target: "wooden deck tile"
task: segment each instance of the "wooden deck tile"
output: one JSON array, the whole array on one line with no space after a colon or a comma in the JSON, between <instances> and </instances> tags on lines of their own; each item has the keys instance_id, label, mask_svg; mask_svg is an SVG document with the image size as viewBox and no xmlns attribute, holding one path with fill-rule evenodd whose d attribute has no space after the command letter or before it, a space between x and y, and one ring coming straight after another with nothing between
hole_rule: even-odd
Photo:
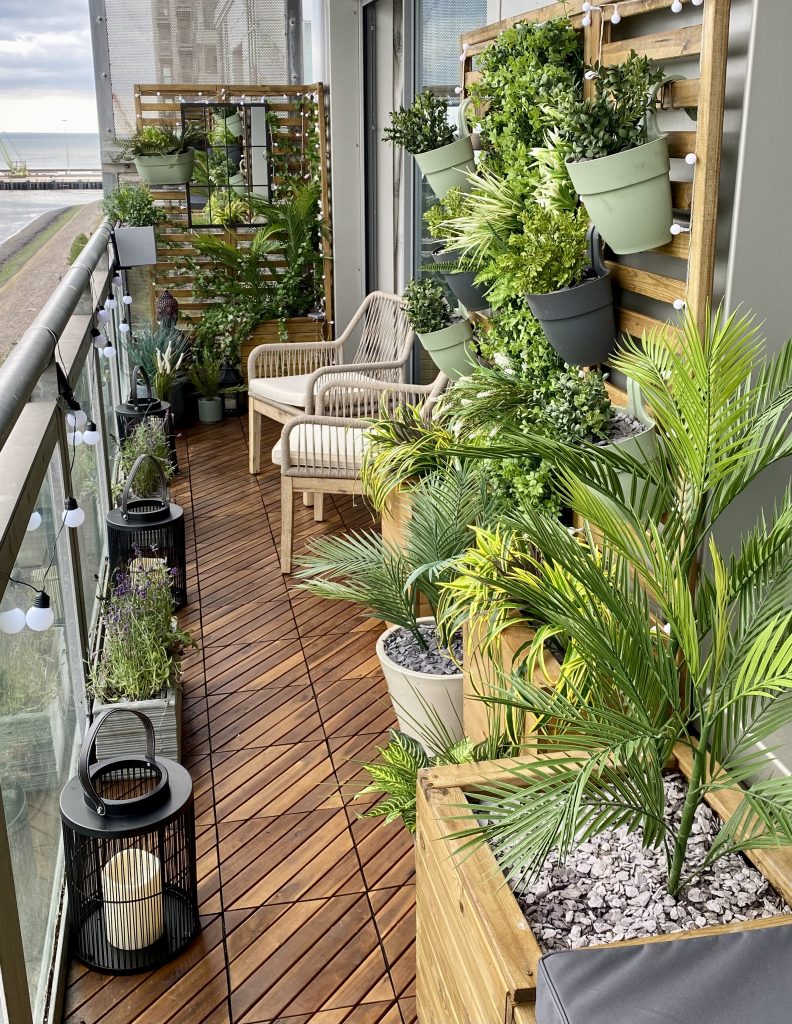
<instances>
[{"instance_id":1,"label":"wooden deck tile","mask_svg":"<svg viewBox=\"0 0 792 1024\"><path fill-rule=\"evenodd\" d=\"M198 885L203 931L182 957L153 973L115 978L72 964L68 978L64 1017L65 1024L414 1024L414 859L411 839L398 827L356 817L374 798L350 805L352 794L365 783L358 762L372 758L395 720L373 646L383 626L347 605L325 602L299 590L278 568L280 473L266 462L259 478L248 476L244 419L184 431L178 440L181 473L172 486L175 499L184 507L188 540L188 605L178 617L200 643L183 660L183 761L193 777L196 804ZM312 511L296 502L295 545L298 552L309 536L372 525L371 512L359 497L327 497L325 523L314 524ZM279 438L280 426L265 426L264 452Z\"/></svg>"}]
</instances>

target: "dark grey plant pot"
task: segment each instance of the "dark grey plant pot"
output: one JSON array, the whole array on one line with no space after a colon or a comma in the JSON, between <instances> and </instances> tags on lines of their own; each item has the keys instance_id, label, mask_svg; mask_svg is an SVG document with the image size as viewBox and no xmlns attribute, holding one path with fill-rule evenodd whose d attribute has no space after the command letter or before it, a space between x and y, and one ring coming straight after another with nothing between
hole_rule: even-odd
<instances>
[{"instance_id":1,"label":"dark grey plant pot","mask_svg":"<svg viewBox=\"0 0 792 1024\"><path fill-rule=\"evenodd\" d=\"M173 383L169 397L173 419L174 427L178 429L182 429L190 425L195 419L197 415L197 408L194 398L194 387L187 379Z\"/></svg>"},{"instance_id":2,"label":"dark grey plant pot","mask_svg":"<svg viewBox=\"0 0 792 1024\"><path fill-rule=\"evenodd\" d=\"M489 304L485 297L488 286L475 283L476 272L465 271L457 273L443 273L443 277L456 298L467 311L481 311L489 308ZM437 263L445 263L456 262L463 256L459 250L445 250L441 246L432 250L433 259Z\"/></svg>"},{"instance_id":3,"label":"dark grey plant pot","mask_svg":"<svg viewBox=\"0 0 792 1024\"><path fill-rule=\"evenodd\" d=\"M597 276L575 286L544 294L528 294L526 298L533 314L539 320L549 342L565 362L571 365L591 365L605 362L616 345L616 328L611 277L601 260L600 237L594 228L589 233L591 264Z\"/></svg>"}]
</instances>

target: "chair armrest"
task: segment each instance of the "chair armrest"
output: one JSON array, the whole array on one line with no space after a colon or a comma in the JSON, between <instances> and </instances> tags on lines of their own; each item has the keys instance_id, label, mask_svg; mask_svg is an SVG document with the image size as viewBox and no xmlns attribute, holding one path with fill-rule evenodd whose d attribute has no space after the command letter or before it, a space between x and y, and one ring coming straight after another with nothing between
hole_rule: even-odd
<instances>
[{"instance_id":1,"label":"chair armrest","mask_svg":"<svg viewBox=\"0 0 792 1024\"><path fill-rule=\"evenodd\" d=\"M307 413L315 411L315 396L324 385L340 377L348 377L353 379L362 374L366 379L357 381L359 388L364 389L371 382L391 383L406 382L408 357L404 359L377 363L363 363L337 364L330 367L325 366L318 369L312 374L306 385L306 403L304 407Z\"/></svg>"},{"instance_id":2,"label":"chair armrest","mask_svg":"<svg viewBox=\"0 0 792 1024\"><path fill-rule=\"evenodd\" d=\"M324 366L333 365L343 352L343 342L338 341L330 342L304 342L269 344L264 344L254 347L248 358L248 378L288 376L312 372Z\"/></svg>"},{"instance_id":3,"label":"chair armrest","mask_svg":"<svg viewBox=\"0 0 792 1024\"><path fill-rule=\"evenodd\" d=\"M281 455L281 475L346 479L354 479L360 471L361 455L361 433L367 422L357 418L301 415L290 420L283 428L280 441ZM292 438L296 431L297 435L296 445ZM293 444L296 450L292 451Z\"/></svg>"},{"instance_id":4,"label":"chair armrest","mask_svg":"<svg viewBox=\"0 0 792 1024\"><path fill-rule=\"evenodd\" d=\"M328 381L319 387L315 395L315 412L320 415L373 420L381 417L384 411L389 412L396 406L409 404L420 406L426 403L436 390L437 382L426 385L411 384L391 381L362 381L341 376L335 379L328 373Z\"/></svg>"}]
</instances>

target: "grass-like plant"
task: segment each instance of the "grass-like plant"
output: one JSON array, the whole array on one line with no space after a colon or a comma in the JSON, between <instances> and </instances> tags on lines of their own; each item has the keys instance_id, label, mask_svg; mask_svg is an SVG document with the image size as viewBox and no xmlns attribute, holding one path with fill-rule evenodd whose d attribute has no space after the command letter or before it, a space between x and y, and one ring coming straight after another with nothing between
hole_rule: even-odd
<instances>
[{"instance_id":1,"label":"grass-like plant","mask_svg":"<svg viewBox=\"0 0 792 1024\"><path fill-rule=\"evenodd\" d=\"M409 282L404 291L405 309L407 317L417 334L427 334L441 330L452 322L452 312L442 287L436 280L427 277Z\"/></svg>"},{"instance_id":2,"label":"grass-like plant","mask_svg":"<svg viewBox=\"0 0 792 1024\"><path fill-rule=\"evenodd\" d=\"M567 636L579 656L574 669L564 666L560 688L550 692L516 677L501 698L505 704L553 720L553 728L531 745L540 758L514 767L515 784L491 786L481 796L481 824L468 833L474 842L489 840L509 874L521 869L535 877L553 848L563 858L581 842L615 825L642 832L644 844L667 851L668 891L674 895L712 862L727 854L792 844L792 783L786 778L761 779L749 785L701 864L688 864L686 855L696 810L707 795L751 780L767 761L758 747L792 719L792 494L788 490L774 511L762 511L731 557L723 556L713 535L723 516L765 469L792 455L792 341L774 358L767 357L749 319L717 313L709 315L701 332L689 313L680 332L659 328L638 342L628 341L612 361L615 368L639 383L658 426L658 460L644 463L612 448L575 447L535 435L478 452L482 458L514 453L518 445L553 460L568 504L602 536L599 551L590 533L583 544L556 520L535 511L516 516L511 526L525 538L529 563L528 596L537 619ZM677 743L688 749L693 768L678 827L671 829L665 817L664 769ZM616 474L625 470L654 486L642 489L639 509L621 495Z\"/></svg>"},{"instance_id":3,"label":"grass-like plant","mask_svg":"<svg viewBox=\"0 0 792 1024\"><path fill-rule=\"evenodd\" d=\"M402 106L391 114L391 123L384 130L384 141L390 141L413 155L417 155L440 148L453 142L456 137L456 128L448 123L448 102L427 90L416 97L412 104L406 108Z\"/></svg>"},{"instance_id":4,"label":"grass-like plant","mask_svg":"<svg viewBox=\"0 0 792 1024\"><path fill-rule=\"evenodd\" d=\"M586 69L596 80L596 95L590 99L582 99L571 93L560 98L555 115L558 123L558 133L568 146L571 158L577 160L603 157L637 147L647 141L646 115L652 88L664 80L663 68L652 68L649 59L632 51L629 57L620 64L605 66L595 62Z\"/></svg>"},{"instance_id":5,"label":"grass-like plant","mask_svg":"<svg viewBox=\"0 0 792 1024\"><path fill-rule=\"evenodd\" d=\"M184 334L172 325L163 323L154 325L145 323L126 336L129 340L125 342L130 363L140 365L147 373L152 380L157 370L157 356L170 349L171 357L176 360L181 356L187 357L188 343Z\"/></svg>"},{"instance_id":6,"label":"grass-like plant","mask_svg":"<svg viewBox=\"0 0 792 1024\"><path fill-rule=\"evenodd\" d=\"M161 696L167 686L176 683L176 657L183 647L192 643L190 634L174 626L171 590L171 573L165 563L154 555L137 557L127 571L116 573L105 601L101 658L92 667L89 682L90 692L97 700L108 703L120 700L147 700Z\"/></svg>"},{"instance_id":7,"label":"grass-like plant","mask_svg":"<svg viewBox=\"0 0 792 1024\"><path fill-rule=\"evenodd\" d=\"M492 521L499 507L498 500L489 494L481 474L470 467L456 465L417 482L411 490L411 517L406 527L404 549L397 551L385 544L380 533L374 530L354 532L346 535L313 538L308 545L308 553L298 559L301 588L322 597L345 600L361 606L376 617L407 629L421 647L427 647L417 622L418 595L422 595L434 611L439 601L442 583L451 579L453 562L473 541L473 526Z\"/></svg>"}]
</instances>

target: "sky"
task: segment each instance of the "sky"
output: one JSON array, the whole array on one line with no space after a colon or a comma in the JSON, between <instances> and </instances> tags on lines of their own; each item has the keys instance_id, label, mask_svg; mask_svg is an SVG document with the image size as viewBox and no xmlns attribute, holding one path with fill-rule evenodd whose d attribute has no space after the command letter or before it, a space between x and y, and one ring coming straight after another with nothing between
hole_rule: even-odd
<instances>
[{"instance_id":1,"label":"sky","mask_svg":"<svg viewBox=\"0 0 792 1024\"><path fill-rule=\"evenodd\" d=\"M0 0L0 132L63 132L65 126L70 133L97 132L97 121L88 8L88 0Z\"/></svg>"}]
</instances>

